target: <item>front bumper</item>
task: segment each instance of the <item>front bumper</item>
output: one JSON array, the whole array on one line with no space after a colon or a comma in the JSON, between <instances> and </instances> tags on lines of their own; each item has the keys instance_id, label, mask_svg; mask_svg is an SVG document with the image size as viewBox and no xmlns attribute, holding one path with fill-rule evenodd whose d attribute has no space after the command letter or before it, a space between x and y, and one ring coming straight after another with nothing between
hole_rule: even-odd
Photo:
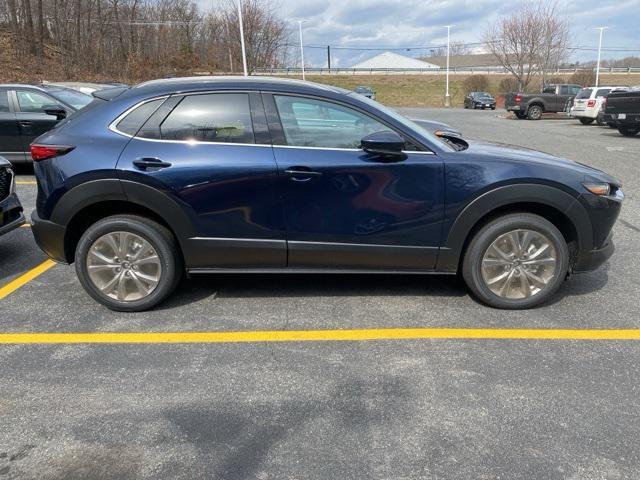
<instances>
[{"instance_id":1,"label":"front bumper","mask_svg":"<svg viewBox=\"0 0 640 480\"><path fill-rule=\"evenodd\" d=\"M12 193L6 198L0 202L0 236L1 236L19 227L25 223L25 218L22 207L16 194Z\"/></svg>"},{"instance_id":2,"label":"front bumper","mask_svg":"<svg viewBox=\"0 0 640 480\"><path fill-rule=\"evenodd\" d=\"M573 269L573 273L580 273L595 270L607 261L613 254L615 250L614 242L610 236L606 244L601 248L582 253L578 258Z\"/></svg>"},{"instance_id":3,"label":"front bumper","mask_svg":"<svg viewBox=\"0 0 640 480\"><path fill-rule=\"evenodd\" d=\"M38 247L53 260L60 263L69 263L65 251L65 238L66 228L51 221L41 219L35 210L31 216L31 228Z\"/></svg>"}]
</instances>

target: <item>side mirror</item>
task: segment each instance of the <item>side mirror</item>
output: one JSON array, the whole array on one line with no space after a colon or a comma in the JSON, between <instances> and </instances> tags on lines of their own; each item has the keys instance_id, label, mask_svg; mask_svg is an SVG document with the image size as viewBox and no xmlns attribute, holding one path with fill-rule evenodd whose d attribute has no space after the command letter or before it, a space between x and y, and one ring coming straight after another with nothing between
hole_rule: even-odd
<instances>
[{"instance_id":1,"label":"side mirror","mask_svg":"<svg viewBox=\"0 0 640 480\"><path fill-rule=\"evenodd\" d=\"M66 110L61 106L59 105L46 105L43 109L45 114L53 116L55 116L57 120L61 120L65 118L66 118L67 114Z\"/></svg>"},{"instance_id":2,"label":"side mirror","mask_svg":"<svg viewBox=\"0 0 640 480\"><path fill-rule=\"evenodd\" d=\"M405 149L405 141L398 133L391 131L382 131L369 134L361 140L361 148L367 153L377 155L392 157L400 157L404 156L403 150Z\"/></svg>"}]
</instances>

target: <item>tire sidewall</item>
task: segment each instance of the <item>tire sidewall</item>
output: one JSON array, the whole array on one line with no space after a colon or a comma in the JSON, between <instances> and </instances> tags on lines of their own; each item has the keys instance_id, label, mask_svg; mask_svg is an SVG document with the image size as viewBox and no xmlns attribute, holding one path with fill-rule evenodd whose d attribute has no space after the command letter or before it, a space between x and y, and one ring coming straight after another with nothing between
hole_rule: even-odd
<instances>
[{"instance_id":1,"label":"tire sidewall","mask_svg":"<svg viewBox=\"0 0 640 480\"><path fill-rule=\"evenodd\" d=\"M528 118L531 120L541 120L543 111L541 107L537 105L532 105L534 106L529 107L527 114ZM538 112L537 114L534 112Z\"/></svg>"},{"instance_id":2,"label":"tire sidewall","mask_svg":"<svg viewBox=\"0 0 640 480\"><path fill-rule=\"evenodd\" d=\"M168 238L167 232L163 232L161 227L153 222L123 216L106 218L92 225L82 236L77 246L75 254L75 266L78 277L83 287L93 299L113 310L120 311L139 311L151 308L166 298L176 286L176 278L179 278L178 265L172 242L172 238ZM121 302L105 295L94 285L89 276L86 261L89 250L95 241L102 236L117 231L126 231L140 236L150 243L157 252L161 265L161 278L154 291L148 296L136 301L126 302Z\"/></svg>"},{"instance_id":3,"label":"tire sidewall","mask_svg":"<svg viewBox=\"0 0 640 480\"><path fill-rule=\"evenodd\" d=\"M485 303L493 307L505 309L525 309L533 307L545 302L555 293L565 279L569 263L569 251L563 236L555 226L543 218L533 214L512 214L495 220L484 227L476 234L469 246L463 262L463 277L475 296ZM481 272L482 259L486 251L493 241L501 235L515 229L529 229L542 234L552 242L559 260L556 266L556 273L553 279L542 292L523 300L502 298L493 293L486 285Z\"/></svg>"}]
</instances>

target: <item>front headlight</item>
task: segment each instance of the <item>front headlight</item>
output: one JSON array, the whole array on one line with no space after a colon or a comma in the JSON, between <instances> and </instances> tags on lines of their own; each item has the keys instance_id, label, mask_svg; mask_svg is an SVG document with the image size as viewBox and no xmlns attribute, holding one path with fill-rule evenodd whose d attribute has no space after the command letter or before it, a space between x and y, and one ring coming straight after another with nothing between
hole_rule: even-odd
<instances>
[{"instance_id":1,"label":"front headlight","mask_svg":"<svg viewBox=\"0 0 640 480\"><path fill-rule=\"evenodd\" d=\"M15 176L13 170L10 168L6 168L7 173L10 175L11 181L10 179L9 191L9 195L13 194L15 191Z\"/></svg>"},{"instance_id":2,"label":"front headlight","mask_svg":"<svg viewBox=\"0 0 640 480\"><path fill-rule=\"evenodd\" d=\"M600 182L596 183L592 182L585 182L581 184L590 192L595 195L600 196L609 196L611 192L611 184L604 182L600 183Z\"/></svg>"}]
</instances>

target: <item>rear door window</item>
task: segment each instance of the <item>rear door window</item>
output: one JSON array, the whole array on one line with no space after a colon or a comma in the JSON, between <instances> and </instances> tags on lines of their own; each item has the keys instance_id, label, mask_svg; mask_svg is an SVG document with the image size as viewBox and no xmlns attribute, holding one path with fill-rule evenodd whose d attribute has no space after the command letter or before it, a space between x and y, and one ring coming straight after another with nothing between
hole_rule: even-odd
<instances>
[{"instance_id":1,"label":"rear door window","mask_svg":"<svg viewBox=\"0 0 640 480\"><path fill-rule=\"evenodd\" d=\"M217 93L213 94L200 94L187 96L180 102L160 125L160 135L163 140L199 141L205 142L254 144L255 140L249 103L249 95L245 93Z\"/></svg>"}]
</instances>

